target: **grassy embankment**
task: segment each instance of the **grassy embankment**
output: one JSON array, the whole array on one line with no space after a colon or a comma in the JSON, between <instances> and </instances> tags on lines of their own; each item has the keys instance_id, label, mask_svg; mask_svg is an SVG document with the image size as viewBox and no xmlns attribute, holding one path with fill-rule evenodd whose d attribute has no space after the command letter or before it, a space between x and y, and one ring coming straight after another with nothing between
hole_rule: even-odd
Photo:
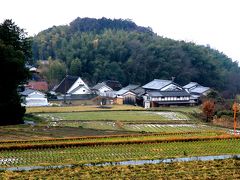
<instances>
[{"instance_id":1,"label":"grassy embankment","mask_svg":"<svg viewBox=\"0 0 240 180\"><path fill-rule=\"evenodd\" d=\"M46 170L25 171L21 172L12 172L8 171L4 172L0 172L0 178L4 180L11 179L109 179L111 176L111 179L240 179L240 160L230 159L228 160L206 161L180 162L172 163L164 163L153 165L124 166L115 166L93 167L85 167L87 166L60 169Z\"/></svg>"}]
</instances>

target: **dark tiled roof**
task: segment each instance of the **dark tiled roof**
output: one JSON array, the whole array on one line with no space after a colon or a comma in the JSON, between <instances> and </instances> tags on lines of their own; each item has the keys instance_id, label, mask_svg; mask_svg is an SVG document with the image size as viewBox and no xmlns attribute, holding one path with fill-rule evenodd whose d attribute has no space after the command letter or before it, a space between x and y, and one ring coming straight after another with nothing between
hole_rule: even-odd
<instances>
[{"instance_id":1,"label":"dark tiled roof","mask_svg":"<svg viewBox=\"0 0 240 180\"><path fill-rule=\"evenodd\" d=\"M116 94L121 96L122 95L129 91L130 90L124 89L120 89L120 90L116 92Z\"/></svg>"},{"instance_id":2,"label":"dark tiled roof","mask_svg":"<svg viewBox=\"0 0 240 180\"><path fill-rule=\"evenodd\" d=\"M122 87L122 86L119 81L109 80L105 81L104 83L115 91L117 91L121 89Z\"/></svg>"},{"instance_id":3,"label":"dark tiled roof","mask_svg":"<svg viewBox=\"0 0 240 180\"><path fill-rule=\"evenodd\" d=\"M202 86L195 82L190 82L190 83L184 86L183 88L187 89L191 94L202 94L210 89L211 88Z\"/></svg>"},{"instance_id":4,"label":"dark tiled roof","mask_svg":"<svg viewBox=\"0 0 240 180\"><path fill-rule=\"evenodd\" d=\"M63 94L67 93L68 89L69 90L79 77L75 76L71 76L67 75L63 80L57 87L55 90L56 93L60 93Z\"/></svg>"},{"instance_id":5,"label":"dark tiled roof","mask_svg":"<svg viewBox=\"0 0 240 180\"><path fill-rule=\"evenodd\" d=\"M184 90L182 91L149 91L146 93L153 97L170 97L185 96L190 96L190 94Z\"/></svg>"},{"instance_id":6,"label":"dark tiled roof","mask_svg":"<svg viewBox=\"0 0 240 180\"><path fill-rule=\"evenodd\" d=\"M24 96L28 96L30 94L34 92L37 92L41 94L45 94L41 92L40 91L27 88L22 92L20 94Z\"/></svg>"},{"instance_id":7,"label":"dark tiled roof","mask_svg":"<svg viewBox=\"0 0 240 180\"><path fill-rule=\"evenodd\" d=\"M139 87L133 90L130 90L136 94L136 95L141 96L145 93L145 89L141 88L143 87Z\"/></svg>"},{"instance_id":8,"label":"dark tiled roof","mask_svg":"<svg viewBox=\"0 0 240 180\"><path fill-rule=\"evenodd\" d=\"M141 86L139 85L129 84L128 86L124 87L123 88L123 89L128 90L134 90L139 87Z\"/></svg>"},{"instance_id":9,"label":"dark tiled roof","mask_svg":"<svg viewBox=\"0 0 240 180\"><path fill-rule=\"evenodd\" d=\"M99 83L92 87L91 89L96 90L98 90L105 86L110 88L112 88L108 86L103 82L101 83Z\"/></svg>"}]
</instances>

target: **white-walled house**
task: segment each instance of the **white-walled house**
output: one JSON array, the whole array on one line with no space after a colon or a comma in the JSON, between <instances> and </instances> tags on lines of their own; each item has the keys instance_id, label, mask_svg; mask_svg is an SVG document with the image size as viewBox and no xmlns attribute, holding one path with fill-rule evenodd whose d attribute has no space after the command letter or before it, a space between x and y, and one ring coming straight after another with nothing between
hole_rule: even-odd
<instances>
[{"instance_id":1,"label":"white-walled house","mask_svg":"<svg viewBox=\"0 0 240 180\"><path fill-rule=\"evenodd\" d=\"M54 90L54 91L56 94L69 95L84 95L91 94L91 91L87 84L79 77L75 76L71 76L67 75L61 82Z\"/></svg>"},{"instance_id":2,"label":"white-walled house","mask_svg":"<svg viewBox=\"0 0 240 180\"><path fill-rule=\"evenodd\" d=\"M99 83L95 85L95 86L91 88L93 92L100 96L104 97L108 96L109 93L113 91L113 89L105 84L104 82L100 83Z\"/></svg>"},{"instance_id":3,"label":"white-walled house","mask_svg":"<svg viewBox=\"0 0 240 180\"><path fill-rule=\"evenodd\" d=\"M187 105L191 104L190 98L190 94L183 88L179 85L170 80L168 80L154 79L154 80L150 82L143 86L141 87L145 90L145 94L143 95L144 107L146 108L153 107L161 105Z\"/></svg>"},{"instance_id":4,"label":"white-walled house","mask_svg":"<svg viewBox=\"0 0 240 180\"><path fill-rule=\"evenodd\" d=\"M22 97L23 102L22 105L25 106L49 106L48 101L45 94L39 91L31 89L24 89L26 90L20 93L20 94Z\"/></svg>"},{"instance_id":5,"label":"white-walled house","mask_svg":"<svg viewBox=\"0 0 240 180\"><path fill-rule=\"evenodd\" d=\"M211 92L211 88L207 87L201 85L196 82L191 82L186 85L182 87L185 89L189 94L190 92L191 97L190 97L192 101L194 101L195 103L199 103L198 102L200 98L200 97L205 96L206 96Z\"/></svg>"}]
</instances>

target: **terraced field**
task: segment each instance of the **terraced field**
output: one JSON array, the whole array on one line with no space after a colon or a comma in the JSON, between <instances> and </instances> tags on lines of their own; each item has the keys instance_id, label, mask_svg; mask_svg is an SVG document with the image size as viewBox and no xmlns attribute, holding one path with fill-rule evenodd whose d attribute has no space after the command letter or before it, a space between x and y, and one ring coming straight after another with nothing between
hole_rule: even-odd
<instances>
[{"instance_id":1,"label":"terraced field","mask_svg":"<svg viewBox=\"0 0 240 180\"><path fill-rule=\"evenodd\" d=\"M29 115L25 125L0 127L0 168L19 167L27 166L32 167L39 166L68 165L85 166L90 164L95 165L99 163L109 162L110 163L131 160L148 160L183 157L214 155L233 155L240 154L240 136L235 137L229 133L229 129L219 128L202 122L194 118L190 114L191 111L195 111L196 108L187 108L187 110L180 108L175 112L171 112L166 107L165 111L146 111L142 109L131 109L132 107L115 106L108 109L100 107L72 107L28 109ZM61 138L52 138L54 137L63 137ZM16 138L19 140L10 140ZM9 175L4 172L3 175Z\"/></svg>"},{"instance_id":2,"label":"terraced field","mask_svg":"<svg viewBox=\"0 0 240 180\"><path fill-rule=\"evenodd\" d=\"M99 121L107 120L110 121L158 121L162 122L171 120L172 121L180 121L180 120L184 121L188 121L192 120L187 116L182 113L178 112L164 112L144 111L99 111L97 112L81 112L61 113L49 113L37 114L37 115L46 119L46 120L53 121L70 120Z\"/></svg>"},{"instance_id":3,"label":"terraced field","mask_svg":"<svg viewBox=\"0 0 240 180\"><path fill-rule=\"evenodd\" d=\"M49 113L66 112L83 112L90 111L88 112L101 111L115 111L119 110L123 111L136 110L143 110L143 108L138 106L124 105L118 105L100 106L87 106L83 105L81 106L74 106L50 107L29 107L26 109L26 113Z\"/></svg>"},{"instance_id":4,"label":"terraced field","mask_svg":"<svg viewBox=\"0 0 240 180\"><path fill-rule=\"evenodd\" d=\"M105 112L85 112L63 113L50 113L38 114L36 115L45 119L49 126L56 127L80 127L85 129L102 130L118 131L141 132L182 132L197 131L226 130L224 129L215 127L200 123L195 119L190 116L180 112L171 112L141 111L109 111Z\"/></svg>"},{"instance_id":5,"label":"terraced field","mask_svg":"<svg viewBox=\"0 0 240 180\"><path fill-rule=\"evenodd\" d=\"M240 139L225 136L201 137L192 134L194 137L187 137L183 138L178 136L164 139L160 136L156 137L150 137L146 136L144 140L141 136L141 140L136 140L140 137L122 137L123 139L114 141L114 136L112 140L104 141L97 141L99 142L87 141L78 143L74 140L67 142L59 142L55 143L53 141L46 143L46 141L36 143L32 142L21 142L17 145L13 146L14 142L8 142L9 144L5 143L4 147L0 151L0 167L25 166L46 165L73 164L98 163L103 162L111 162L138 159L155 159L190 156L209 155L236 154L240 154Z\"/></svg>"},{"instance_id":6,"label":"terraced field","mask_svg":"<svg viewBox=\"0 0 240 180\"><path fill-rule=\"evenodd\" d=\"M201 131L222 130L226 130L222 128L213 127L208 125L200 124L194 124L190 123L186 124L186 123L179 124L171 123L172 124L164 123L149 123L145 122L145 123L134 122L130 123L115 121L73 121L67 120L69 121L58 121L50 122L49 124L50 126L67 127L80 127L86 129L104 130L121 131L145 132L178 132Z\"/></svg>"}]
</instances>

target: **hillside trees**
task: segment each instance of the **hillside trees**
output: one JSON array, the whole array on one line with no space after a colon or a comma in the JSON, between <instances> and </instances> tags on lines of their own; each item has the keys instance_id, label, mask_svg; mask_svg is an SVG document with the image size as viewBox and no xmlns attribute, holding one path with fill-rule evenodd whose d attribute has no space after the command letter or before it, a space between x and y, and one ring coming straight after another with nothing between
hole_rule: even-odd
<instances>
[{"instance_id":1,"label":"hillside trees","mask_svg":"<svg viewBox=\"0 0 240 180\"><path fill-rule=\"evenodd\" d=\"M49 84L50 88L52 88L62 80L65 76L67 72L66 69L67 69L65 64L62 61L58 60L54 60L50 58L49 58L47 62L47 63L43 64L45 63L40 64L42 63L39 64L39 68L44 79L46 79Z\"/></svg>"},{"instance_id":2,"label":"hillside trees","mask_svg":"<svg viewBox=\"0 0 240 180\"><path fill-rule=\"evenodd\" d=\"M0 125L23 123L22 117L23 118L25 112L25 108L21 106L21 101L19 96L17 92L17 87L26 80L28 76L28 72L25 66L25 62L30 59L31 53L30 42L28 38L26 38L26 33L21 29L11 20L5 20L0 26L0 77L0 111L1 116L0 117Z\"/></svg>"},{"instance_id":3,"label":"hillside trees","mask_svg":"<svg viewBox=\"0 0 240 180\"><path fill-rule=\"evenodd\" d=\"M112 20L104 18L100 19L82 18L78 18L67 26L55 26L39 33L37 36L33 37L34 42L33 51L35 60L52 58L61 60L66 66L71 74L83 77L93 84L108 79L117 79L124 85L131 83L143 84L155 79L170 79L175 76L175 81L181 85L185 85L191 81L197 82L205 86L208 86L221 92L226 96L231 97L240 92L240 87L236 83L236 77L240 77L240 69L237 63L233 61L222 53L209 47L197 45L193 43L187 43L183 41L177 41L159 36L155 34L148 28L140 27L131 21L127 20Z\"/></svg>"}]
</instances>

